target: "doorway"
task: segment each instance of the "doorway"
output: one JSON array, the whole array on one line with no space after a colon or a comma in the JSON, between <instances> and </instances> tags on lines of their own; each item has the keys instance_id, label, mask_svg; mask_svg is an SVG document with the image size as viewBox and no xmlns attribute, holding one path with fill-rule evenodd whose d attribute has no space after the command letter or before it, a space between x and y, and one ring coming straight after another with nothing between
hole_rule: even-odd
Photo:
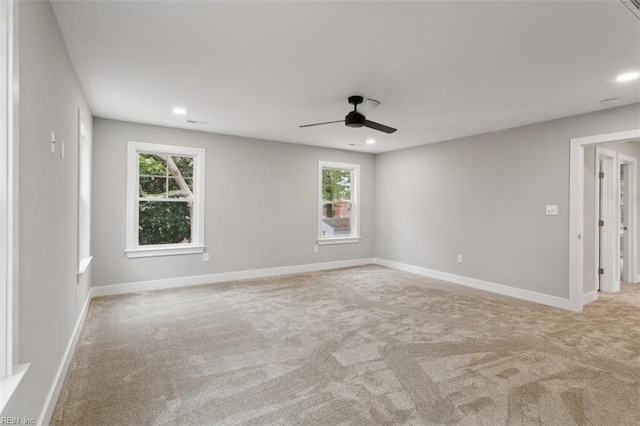
<instances>
[{"instance_id":1,"label":"doorway","mask_svg":"<svg viewBox=\"0 0 640 426\"><path fill-rule=\"evenodd\" d=\"M584 191L585 185L585 147L594 146L605 143L616 142L640 141L640 127L636 129L618 132L570 139L570 195L569 242L569 303L573 311L581 312L584 304L597 299L597 292L585 292L584 284L585 272L585 247L584 241L585 229L593 229L590 224L584 222L585 202L585 195Z\"/></svg>"}]
</instances>

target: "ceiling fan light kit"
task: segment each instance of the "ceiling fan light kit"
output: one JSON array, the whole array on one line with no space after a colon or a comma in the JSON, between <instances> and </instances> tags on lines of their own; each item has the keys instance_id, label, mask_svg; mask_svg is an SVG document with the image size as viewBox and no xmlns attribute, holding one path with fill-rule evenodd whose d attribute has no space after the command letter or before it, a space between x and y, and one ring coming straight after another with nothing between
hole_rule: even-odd
<instances>
[{"instance_id":1,"label":"ceiling fan light kit","mask_svg":"<svg viewBox=\"0 0 640 426\"><path fill-rule=\"evenodd\" d=\"M369 110L365 113L368 114L376 108L381 103L373 99L368 99L365 101L363 97L355 95L348 98L348 103L353 105L354 109L347 114L344 120L341 120L303 125L300 126L301 128L306 127L343 122L348 127L355 128L366 127L387 133L394 133L397 129L378 123L367 120L365 114L363 114L362 109L366 109ZM358 105L364 104L362 102L366 102L361 109L361 111L358 111Z\"/></svg>"}]
</instances>

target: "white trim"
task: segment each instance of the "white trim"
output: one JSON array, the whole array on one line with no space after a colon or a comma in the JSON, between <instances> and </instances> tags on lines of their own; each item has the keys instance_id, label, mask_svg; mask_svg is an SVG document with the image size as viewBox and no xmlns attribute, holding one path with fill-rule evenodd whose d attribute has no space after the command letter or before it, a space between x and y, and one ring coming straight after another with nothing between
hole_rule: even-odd
<instances>
[{"instance_id":1,"label":"white trim","mask_svg":"<svg viewBox=\"0 0 640 426\"><path fill-rule=\"evenodd\" d=\"M626 212L628 219L627 227L626 250L625 266L626 270L624 276L631 282L635 282L638 269L638 261L637 214L637 178L638 180L637 166L638 162L636 158L622 153L618 153L618 163L620 167L624 163L628 165L629 172L627 178L626 195Z\"/></svg>"},{"instance_id":2,"label":"white trim","mask_svg":"<svg viewBox=\"0 0 640 426\"><path fill-rule=\"evenodd\" d=\"M13 372L14 338L13 332L14 328L14 265L15 261L14 252L15 234L14 210L17 205L15 198L17 185L15 180L16 172L14 168L15 155L14 112L15 103L14 74L14 13L13 2L2 1L0 5L0 20L3 24L0 30L0 84L0 148L0 380L14 382ZM4 407L0 404L0 411Z\"/></svg>"},{"instance_id":3,"label":"white trim","mask_svg":"<svg viewBox=\"0 0 640 426\"><path fill-rule=\"evenodd\" d=\"M230 272L196 276L181 277L111 285L92 287L92 297L123 294L127 293L184 287L233 281L268 277L333 269L359 266L376 263L375 259L371 258L360 258L351 260L299 265Z\"/></svg>"},{"instance_id":4,"label":"white trim","mask_svg":"<svg viewBox=\"0 0 640 426\"><path fill-rule=\"evenodd\" d=\"M78 271L78 275L81 275L85 273L89 266L93 258L93 256L89 256L89 257L82 258L81 257Z\"/></svg>"},{"instance_id":5,"label":"white trim","mask_svg":"<svg viewBox=\"0 0 640 426\"><path fill-rule=\"evenodd\" d=\"M574 138L571 139L571 144L578 146L593 145L597 144L613 142L626 142L640 139L640 129L632 129L632 130L610 133L591 136L586 137Z\"/></svg>"},{"instance_id":6,"label":"white trim","mask_svg":"<svg viewBox=\"0 0 640 426\"><path fill-rule=\"evenodd\" d=\"M421 267L383 259L376 259L376 263L382 266L453 283L482 290L532 302L568 310L573 309L569 299L526 290L495 283L472 278L429 269Z\"/></svg>"},{"instance_id":7,"label":"white trim","mask_svg":"<svg viewBox=\"0 0 640 426\"><path fill-rule=\"evenodd\" d=\"M570 201L569 214L570 218L569 223L569 260L570 264L569 273L569 299L571 302L571 309L577 312L581 312L583 308L583 302L582 298L584 290L583 278L584 246L584 149L579 141L570 140Z\"/></svg>"},{"instance_id":8,"label":"white trim","mask_svg":"<svg viewBox=\"0 0 640 426\"><path fill-rule=\"evenodd\" d=\"M318 226L317 243L320 245L325 245L347 243L358 243L360 240L360 164L335 162L319 160L318 163L318 215L317 220ZM324 237L322 233L323 200L322 199L322 175L323 169L347 170L351 171L351 208L350 217L351 235L343 237Z\"/></svg>"},{"instance_id":9,"label":"white trim","mask_svg":"<svg viewBox=\"0 0 640 426\"><path fill-rule=\"evenodd\" d=\"M50 389L39 419L38 425L48 425L50 421L70 364L82 330L85 322L91 301L93 292L92 289L86 299L69 341L65 352L58 370Z\"/></svg>"},{"instance_id":10,"label":"white trim","mask_svg":"<svg viewBox=\"0 0 640 426\"><path fill-rule=\"evenodd\" d=\"M22 364L13 368L13 373L11 376L4 379L0 379L0 415L7 406L18 387L25 375L27 371L31 364Z\"/></svg>"},{"instance_id":11,"label":"white trim","mask_svg":"<svg viewBox=\"0 0 640 426\"><path fill-rule=\"evenodd\" d=\"M326 238L317 240L317 244L320 245L329 245L340 244L359 243L362 239L358 237L336 237L334 238Z\"/></svg>"},{"instance_id":12,"label":"white trim","mask_svg":"<svg viewBox=\"0 0 640 426\"><path fill-rule=\"evenodd\" d=\"M206 152L204 148L197 148L129 141L127 145L127 184L126 245L125 252L128 258L201 253L205 248L205 156ZM194 207L191 219L191 244L176 244L160 246L138 246L138 186L139 176L138 156L139 152L160 153L179 156L190 156L194 157L193 170L194 199L192 200Z\"/></svg>"},{"instance_id":13,"label":"white trim","mask_svg":"<svg viewBox=\"0 0 640 426\"><path fill-rule=\"evenodd\" d=\"M92 259L91 252L91 219L92 187L92 141L91 134L88 129L81 116L81 111L79 107L77 112L78 118L78 248L78 275L83 274L86 270Z\"/></svg>"},{"instance_id":14,"label":"white trim","mask_svg":"<svg viewBox=\"0 0 640 426\"><path fill-rule=\"evenodd\" d=\"M583 305L585 305L595 301L598 299L597 293L599 293L596 291L591 291L589 292L584 294L583 297Z\"/></svg>"},{"instance_id":15,"label":"white trim","mask_svg":"<svg viewBox=\"0 0 640 426\"><path fill-rule=\"evenodd\" d=\"M569 235L569 299L571 303L571 309L575 311L582 311L583 303L583 257L584 243L583 239L584 225L584 146L608 142L621 142L635 140L640 140L640 128L627 131L570 139L570 190Z\"/></svg>"},{"instance_id":16,"label":"white trim","mask_svg":"<svg viewBox=\"0 0 640 426\"><path fill-rule=\"evenodd\" d=\"M183 255L203 253L205 249L205 246L191 246L182 245L178 246L151 246L144 248L140 248L133 250L124 250L128 258L137 258L161 256Z\"/></svg>"}]
</instances>

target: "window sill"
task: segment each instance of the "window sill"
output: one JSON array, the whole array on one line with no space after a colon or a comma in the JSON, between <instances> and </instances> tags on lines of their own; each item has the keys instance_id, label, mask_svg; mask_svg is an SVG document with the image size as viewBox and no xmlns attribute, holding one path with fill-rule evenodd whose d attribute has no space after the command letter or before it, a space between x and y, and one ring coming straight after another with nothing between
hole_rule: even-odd
<instances>
[{"instance_id":1,"label":"window sill","mask_svg":"<svg viewBox=\"0 0 640 426\"><path fill-rule=\"evenodd\" d=\"M361 239L359 238L361 237L343 237L341 238L332 238L318 239L317 242L318 245L327 245L344 244L359 243Z\"/></svg>"},{"instance_id":2,"label":"window sill","mask_svg":"<svg viewBox=\"0 0 640 426\"><path fill-rule=\"evenodd\" d=\"M85 273L89 266L93 258L93 256L89 256L81 259L79 264L78 275L81 275Z\"/></svg>"},{"instance_id":3,"label":"window sill","mask_svg":"<svg viewBox=\"0 0 640 426\"><path fill-rule=\"evenodd\" d=\"M164 256L183 255L204 253L205 246L189 246L187 247L164 247L144 248L125 250L126 256L129 258L136 258L149 257Z\"/></svg>"},{"instance_id":4,"label":"window sill","mask_svg":"<svg viewBox=\"0 0 640 426\"><path fill-rule=\"evenodd\" d=\"M12 376L0 380L0 414L2 413L8 404L11 398L17 389L20 383L24 377L26 372L30 365L31 364L23 364L18 366L14 367L14 371Z\"/></svg>"}]
</instances>

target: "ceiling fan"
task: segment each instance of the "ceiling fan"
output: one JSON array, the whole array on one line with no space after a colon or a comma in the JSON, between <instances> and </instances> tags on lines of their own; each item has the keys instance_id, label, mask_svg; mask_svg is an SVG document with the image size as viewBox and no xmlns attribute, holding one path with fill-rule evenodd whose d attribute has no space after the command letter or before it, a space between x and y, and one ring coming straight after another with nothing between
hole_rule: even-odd
<instances>
[{"instance_id":1,"label":"ceiling fan","mask_svg":"<svg viewBox=\"0 0 640 426\"><path fill-rule=\"evenodd\" d=\"M354 109L347 114L343 120L324 122L298 126L301 128L327 124L339 123L343 122L348 127L352 127L357 128L362 126L387 133L394 133L397 129L365 119L367 115L380 105L379 101L372 99L363 100L365 99L361 96L350 96L348 99L348 103L354 105ZM360 109L358 111L358 105L362 105Z\"/></svg>"}]
</instances>

